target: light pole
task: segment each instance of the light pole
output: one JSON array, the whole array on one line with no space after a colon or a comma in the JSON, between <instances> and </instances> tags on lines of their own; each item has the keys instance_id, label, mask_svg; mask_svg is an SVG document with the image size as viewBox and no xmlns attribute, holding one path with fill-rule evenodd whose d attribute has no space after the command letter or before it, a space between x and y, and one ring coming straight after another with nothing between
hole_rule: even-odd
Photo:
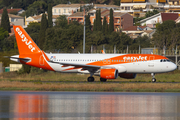
<instances>
[{"instance_id":1,"label":"light pole","mask_svg":"<svg viewBox=\"0 0 180 120\"><path fill-rule=\"evenodd\" d=\"M85 11L84 13L84 31L83 44L83 54L85 54L85 18L86 20Z\"/></svg>"}]
</instances>

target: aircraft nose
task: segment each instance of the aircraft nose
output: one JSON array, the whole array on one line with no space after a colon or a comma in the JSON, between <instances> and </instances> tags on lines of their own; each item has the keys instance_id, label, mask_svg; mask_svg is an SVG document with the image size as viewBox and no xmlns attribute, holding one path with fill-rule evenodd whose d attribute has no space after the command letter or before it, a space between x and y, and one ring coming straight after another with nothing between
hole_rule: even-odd
<instances>
[{"instance_id":1,"label":"aircraft nose","mask_svg":"<svg viewBox=\"0 0 180 120\"><path fill-rule=\"evenodd\" d=\"M173 63L171 63L170 67L171 71L175 71L173 70L177 69L177 65Z\"/></svg>"}]
</instances>

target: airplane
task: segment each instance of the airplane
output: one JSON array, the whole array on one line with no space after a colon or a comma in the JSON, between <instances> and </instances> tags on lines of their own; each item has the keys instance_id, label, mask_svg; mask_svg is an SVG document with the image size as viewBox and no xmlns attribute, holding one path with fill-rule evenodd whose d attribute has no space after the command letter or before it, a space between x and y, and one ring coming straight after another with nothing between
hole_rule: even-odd
<instances>
[{"instance_id":1,"label":"airplane","mask_svg":"<svg viewBox=\"0 0 180 120\"><path fill-rule=\"evenodd\" d=\"M94 79L93 75L98 76L100 76L100 81L102 82L106 82L108 78L109 79L115 79L119 76L123 78L130 79L136 78L136 74L141 73L150 73L152 77L152 82L156 82L155 74L158 73L163 73L173 71L177 68L177 66L167 58L164 56L152 54L96 54L64 54L50 53L46 53L38 47L25 30L20 26L13 26L18 47L19 53L19 55L15 55L8 57L11 59L10 60L18 62L24 64L40 68L47 70L59 72L78 73L90 74L90 77L86 78L88 82L92 82L95 80Z\"/></svg>"}]
</instances>

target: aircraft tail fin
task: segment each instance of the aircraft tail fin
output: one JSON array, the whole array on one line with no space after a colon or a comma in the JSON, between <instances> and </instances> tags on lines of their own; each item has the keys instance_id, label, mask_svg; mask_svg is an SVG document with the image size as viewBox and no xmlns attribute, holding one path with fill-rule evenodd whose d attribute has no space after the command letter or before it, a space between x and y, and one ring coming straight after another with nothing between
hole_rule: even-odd
<instances>
[{"instance_id":1,"label":"aircraft tail fin","mask_svg":"<svg viewBox=\"0 0 180 120\"><path fill-rule=\"evenodd\" d=\"M34 53L40 53L41 51L40 49L28 34L21 26L13 26L14 30L17 43L18 46L19 54L22 55Z\"/></svg>"}]
</instances>

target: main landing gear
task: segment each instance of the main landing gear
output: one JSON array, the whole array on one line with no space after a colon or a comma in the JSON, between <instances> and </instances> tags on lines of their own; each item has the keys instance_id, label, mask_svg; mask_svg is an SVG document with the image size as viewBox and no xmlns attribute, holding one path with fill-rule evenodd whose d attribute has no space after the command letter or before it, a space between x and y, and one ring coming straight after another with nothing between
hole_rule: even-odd
<instances>
[{"instance_id":1,"label":"main landing gear","mask_svg":"<svg viewBox=\"0 0 180 120\"><path fill-rule=\"evenodd\" d=\"M102 82L106 82L107 80L108 79L100 78L101 83Z\"/></svg>"},{"instance_id":2,"label":"main landing gear","mask_svg":"<svg viewBox=\"0 0 180 120\"><path fill-rule=\"evenodd\" d=\"M90 82L94 82L94 77L91 76L87 78L87 81Z\"/></svg>"},{"instance_id":3,"label":"main landing gear","mask_svg":"<svg viewBox=\"0 0 180 120\"><path fill-rule=\"evenodd\" d=\"M156 83L155 74L155 73L151 73L152 79L153 84L155 81Z\"/></svg>"},{"instance_id":4,"label":"main landing gear","mask_svg":"<svg viewBox=\"0 0 180 120\"><path fill-rule=\"evenodd\" d=\"M90 82L94 82L94 77L91 76L87 78L87 81ZM107 80L108 79L100 78L101 83L102 82L106 82Z\"/></svg>"}]
</instances>

